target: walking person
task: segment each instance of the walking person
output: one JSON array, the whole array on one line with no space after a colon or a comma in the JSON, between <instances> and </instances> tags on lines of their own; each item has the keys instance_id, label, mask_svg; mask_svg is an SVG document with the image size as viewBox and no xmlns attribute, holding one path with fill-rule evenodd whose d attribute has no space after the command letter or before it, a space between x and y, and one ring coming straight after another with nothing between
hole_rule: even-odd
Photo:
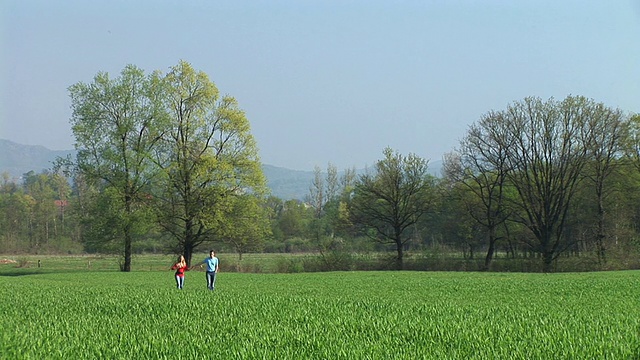
<instances>
[{"instance_id":1,"label":"walking person","mask_svg":"<svg viewBox=\"0 0 640 360\"><path fill-rule=\"evenodd\" d=\"M206 264L206 270L207 288L210 290L214 290L215 285L216 275L219 269L219 261L215 254L215 250L210 250L210 256L204 259L200 267Z\"/></svg>"},{"instance_id":2,"label":"walking person","mask_svg":"<svg viewBox=\"0 0 640 360\"><path fill-rule=\"evenodd\" d=\"M175 275L178 290L179 289L183 289L184 283L184 272L189 270L185 259L182 255L178 258L178 262L175 263L171 268L171 270L176 270Z\"/></svg>"}]
</instances>

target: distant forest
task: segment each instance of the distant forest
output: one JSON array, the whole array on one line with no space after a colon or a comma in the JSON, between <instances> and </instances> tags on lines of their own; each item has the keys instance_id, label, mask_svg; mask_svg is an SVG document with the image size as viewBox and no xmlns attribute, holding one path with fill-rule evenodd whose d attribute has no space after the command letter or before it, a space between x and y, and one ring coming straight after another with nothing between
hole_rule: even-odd
<instances>
[{"instance_id":1,"label":"distant forest","mask_svg":"<svg viewBox=\"0 0 640 360\"><path fill-rule=\"evenodd\" d=\"M0 253L57 254L109 253L122 256L121 270L130 272L133 253L183 254L189 263L194 252L210 248L239 255L260 252L316 254L318 262L295 264L291 271L363 270L572 271L640 269L640 117L577 95L560 100L529 97L508 106L505 110L488 112L475 122L434 172L428 159L386 148L381 157L369 170L339 169L330 164L310 172L293 171L259 164L256 145L248 130L248 122L232 97L220 98L214 85L202 74L183 61L162 78L150 77L131 65L116 79L98 75L92 84L78 83L70 88L74 105L72 123L80 150L76 153L63 153L48 167L52 154L41 147L23 147L5 140L0 143L5 148L0 193ZM137 96L124 96L134 85L152 92L153 98L141 89ZM14 176L19 166L46 166Z\"/></svg>"}]
</instances>

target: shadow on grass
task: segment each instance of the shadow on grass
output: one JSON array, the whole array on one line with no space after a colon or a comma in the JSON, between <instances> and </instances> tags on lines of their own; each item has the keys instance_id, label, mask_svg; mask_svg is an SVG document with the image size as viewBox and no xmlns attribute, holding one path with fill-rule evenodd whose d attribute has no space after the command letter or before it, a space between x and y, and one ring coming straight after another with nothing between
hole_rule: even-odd
<instances>
[{"instance_id":1,"label":"shadow on grass","mask_svg":"<svg viewBox=\"0 0 640 360\"><path fill-rule=\"evenodd\" d=\"M46 271L46 272L39 269L23 269L17 268L15 269L4 269L0 270L0 277L9 276L11 277L18 276L33 275L49 273L53 273L53 271Z\"/></svg>"},{"instance_id":2,"label":"shadow on grass","mask_svg":"<svg viewBox=\"0 0 640 360\"><path fill-rule=\"evenodd\" d=\"M31 268L6 268L4 269L0 268L0 277L13 277L34 275L53 274L76 273L83 272L87 272L86 270L82 269L53 269ZM115 272L113 270L92 270L88 272Z\"/></svg>"}]
</instances>

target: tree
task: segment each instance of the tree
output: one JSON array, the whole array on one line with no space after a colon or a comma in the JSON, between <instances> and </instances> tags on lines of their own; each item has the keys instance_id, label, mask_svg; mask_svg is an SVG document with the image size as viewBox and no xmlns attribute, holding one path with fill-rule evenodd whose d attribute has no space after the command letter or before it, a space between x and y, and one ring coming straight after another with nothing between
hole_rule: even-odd
<instances>
[{"instance_id":1,"label":"tree","mask_svg":"<svg viewBox=\"0 0 640 360\"><path fill-rule=\"evenodd\" d=\"M605 200L615 188L608 186L606 181L618 168L621 163L619 160L623 152L627 129L623 114L620 110L607 108L602 104L594 104L590 109L591 113L588 117L588 132L584 141L588 144L587 149L588 162L585 173L586 179L592 183L597 206L597 220L596 241L598 260L602 263L606 263L606 245L607 241Z\"/></svg>"},{"instance_id":2,"label":"tree","mask_svg":"<svg viewBox=\"0 0 640 360\"><path fill-rule=\"evenodd\" d=\"M320 217L322 213L324 206L326 202L325 183L321 170L319 166L314 166L314 177L310 186L307 201L313 209L316 217Z\"/></svg>"},{"instance_id":3,"label":"tree","mask_svg":"<svg viewBox=\"0 0 640 360\"><path fill-rule=\"evenodd\" d=\"M234 98L229 96L220 96L217 88L204 72L194 70L189 63L183 61L174 66L162 80L164 91L162 97L164 110L168 120L163 131L162 140L155 153L156 162L162 171L162 182L155 197L159 223L172 236L175 250L182 252L189 265L195 248L206 240L212 240L216 233L229 219L224 218L225 208L233 204L232 198L248 193L262 194L266 187L255 141L250 132L250 124Z\"/></svg>"},{"instance_id":4,"label":"tree","mask_svg":"<svg viewBox=\"0 0 640 360\"><path fill-rule=\"evenodd\" d=\"M2 184L0 184L0 210L4 216L0 216L0 234L2 237L1 242L0 251L6 253L10 252L29 251L32 245L30 242L24 244L24 239L31 240L33 211L35 204L35 200L29 195L24 193L23 189L19 187L17 183L9 180L9 173L2 173Z\"/></svg>"},{"instance_id":5,"label":"tree","mask_svg":"<svg viewBox=\"0 0 640 360\"><path fill-rule=\"evenodd\" d=\"M118 199L110 202L110 207L101 209L110 213L105 215L121 219L117 227L104 232L112 234L116 238L122 238L123 271L131 271L132 244L138 236L146 231L146 219L139 214L143 207L155 169L149 155L151 151L160 137L157 127L162 121L158 100L158 75L145 76L144 72L135 66L130 65L125 67L117 78L111 79L107 73L98 73L94 78L92 83L79 83L72 85L69 89L72 105L71 125L76 141L78 171L89 181L106 190ZM111 230L115 230L118 234L113 234Z\"/></svg>"},{"instance_id":6,"label":"tree","mask_svg":"<svg viewBox=\"0 0 640 360\"><path fill-rule=\"evenodd\" d=\"M24 175L24 186L26 193L32 197L34 202L31 227L30 236L35 247L39 247L47 244L50 239L54 236L54 229L57 212L55 206L56 192L52 186L50 174L44 172L37 174L31 171Z\"/></svg>"},{"instance_id":7,"label":"tree","mask_svg":"<svg viewBox=\"0 0 640 360\"><path fill-rule=\"evenodd\" d=\"M421 226L429 230L424 236L425 246L428 238L432 249L445 249L452 248L461 250L465 259L475 259L479 247L486 245L487 237L487 230L470 215L469 208L475 204L478 209L482 209L481 201L466 188L459 184L447 184L446 181L441 181L437 193L437 199L434 203L434 210L426 217Z\"/></svg>"},{"instance_id":8,"label":"tree","mask_svg":"<svg viewBox=\"0 0 640 360\"><path fill-rule=\"evenodd\" d=\"M330 222L333 230L340 236L352 236L354 228L349 213L349 205L355 187L356 177L356 172L355 167L344 171L340 178L339 185L340 190L336 199L332 201L330 215L332 216Z\"/></svg>"},{"instance_id":9,"label":"tree","mask_svg":"<svg viewBox=\"0 0 640 360\"><path fill-rule=\"evenodd\" d=\"M546 273L551 270L552 262L570 245L563 235L571 204L588 158L590 125L602 120L594 109L599 105L583 97L568 96L562 103L554 100L543 101L538 98L526 98L509 106L506 110L489 114L492 120L478 124L485 130L496 134L495 143L505 154L505 163L508 170L506 177L517 193L514 215L516 220L527 227L535 237L536 243L530 242L532 250L542 255L543 269Z\"/></svg>"},{"instance_id":10,"label":"tree","mask_svg":"<svg viewBox=\"0 0 640 360\"><path fill-rule=\"evenodd\" d=\"M276 219L278 230L282 235L285 241L295 237L301 237L305 236L310 224L314 217L314 212L304 204L294 199L285 201L279 215ZM289 251L291 249L285 249L285 251Z\"/></svg>"},{"instance_id":11,"label":"tree","mask_svg":"<svg viewBox=\"0 0 640 360\"><path fill-rule=\"evenodd\" d=\"M625 156L636 169L640 174L640 114L634 114L628 119L627 124L627 132L625 137L623 141L625 152Z\"/></svg>"},{"instance_id":12,"label":"tree","mask_svg":"<svg viewBox=\"0 0 640 360\"><path fill-rule=\"evenodd\" d=\"M326 178L323 177L323 174L317 165L314 170L314 175L307 200L314 212L315 217L309 227L309 233L319 247L321 252L325 249L333 246L336 241L341 241L341 239L335 239L336 230L340 230L339 209L344 192L352 186L355 170L348 170L344 171L343 175L339 177L337 167L329 163L327 167Z\"/></svg>"},{"instance_id":13,"label":"tree","mask_svg":"<svg viewBox=\"0 0 640 360\"><path fill-rule=\"evenodd\" d=\"M500 114L492 112L484 116L479 123L471 126L467 134L460 142L459 150L455 153L446 154L444 165L445 175L452 184L451 193L456 194L459 200L464 204L468 214L487 231L488 245L484 263L484 269L489 270L493 258L498 237L497 230L507 219L510 213L506 210L505 191L508 168L506 162L506 148L495 142L504 136L500 132L506 129L493 123L502 121Z\"/></svg>"},{"instance_id":14,"label":"tree","mask_svg":"<svg viewBox=\"0 0 640 360\"><path fill-rule=\"evenodd\" d=\"M264 239L268 238L271 234L268 210L269 210L261 199L253 195L233 196L231 203L225 210L225 220L222 224L219 236L223 238L225 243L229 244L237 251L240 261L243 254L252 251L257 251L261 249Z\"/></svg>"},{"instance_id":15,"label":"tree","mask_svg":"<svg viewBox=\"0 0 640 360\"><path fill-rule=\"evenodd\" d=\"M369 237L376 241L395 245L397 254L396 261L397 269L403 269L403 253L405 244L412 239L411 234L413 227L428 210L431 202L432 179L427 172L428 162L413 154L403 156L389 148L383 151L385 158L377 162L373 173L367 173L360 176L355 186L350 212L354 224L358 224Z\"/></svg>"}]
</instances>

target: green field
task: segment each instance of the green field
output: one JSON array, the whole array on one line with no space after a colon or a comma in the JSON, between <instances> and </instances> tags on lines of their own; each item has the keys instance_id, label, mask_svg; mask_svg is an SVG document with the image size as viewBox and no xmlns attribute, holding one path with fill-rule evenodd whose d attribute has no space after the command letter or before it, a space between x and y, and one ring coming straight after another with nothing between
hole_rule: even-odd
<instances>
[{"instance_id":1,"label":"green field","mask_svg":"<svg viewBox=\"0 0 640 360\"><path fill-rule=\"evenodd\" d=\"M68 358L151 359L531 359L640 359L640 271L552 274L527 274L416 272L339 272L292 274L253 274L220 272L215 292L206 291L203 272L188 272L184 291L175 290L172 272L151 270L130 272L62 270L38 273L15 269L15 265L0 265L0 359L64 359Z\"/></svg>"}]
</instances>

